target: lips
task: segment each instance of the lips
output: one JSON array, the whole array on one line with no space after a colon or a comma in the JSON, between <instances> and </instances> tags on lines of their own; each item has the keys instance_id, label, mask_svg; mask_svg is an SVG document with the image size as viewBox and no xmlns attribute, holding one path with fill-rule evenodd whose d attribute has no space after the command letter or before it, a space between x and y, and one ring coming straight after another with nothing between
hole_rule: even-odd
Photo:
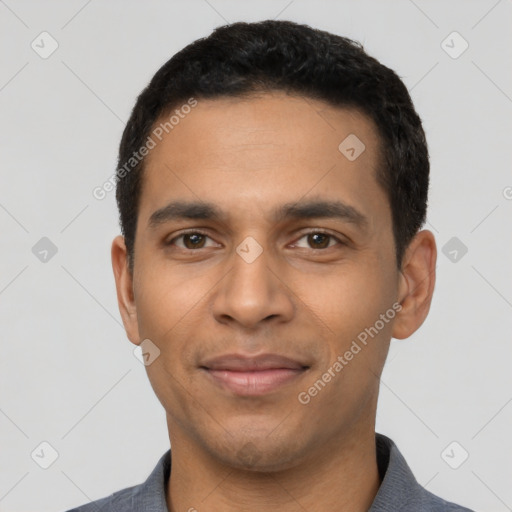
<instances>
[{"instance_id":1,"label":"lips","mask_svg":"<svg viewBox=\"0 0 512 512\"><path fill-rule=\"evenodd\" d=\"M246 371L257 371L277 369L285 369L300 370L310 366L308 365L287 357L275 354L263 354L256 356L247 356L239 354L230 354L221 356L206 361L201 366L211 370Z\"/></svg>"},{"instance_id":2,"label":"lips","mask_svg":"<svg viewBox=\"0 0 512 512\"><path fill-rule=\"evenodd\" d=\"M200 366L212 383L224 390L239 396L259 396L273 392L301 376L308 370L309 366L300 361L276 354L264 354L257 356L246 356L238 354L230 354L210 359Z\"/></svg>"}]
</instances>

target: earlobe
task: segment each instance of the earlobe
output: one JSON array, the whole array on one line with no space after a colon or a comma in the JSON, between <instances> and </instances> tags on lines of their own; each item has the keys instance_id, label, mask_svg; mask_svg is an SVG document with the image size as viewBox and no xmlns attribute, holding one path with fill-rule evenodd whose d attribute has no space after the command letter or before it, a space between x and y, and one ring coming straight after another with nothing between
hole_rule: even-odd
<instances>
[{"instance_id":1,"label":"earlobe","mask_svg":"<svg viewBox=\"0 0 512 512\"><path fill-rule=\"evenodd\" d=\"M124 326L128 337L131 342L137 345L140 343L138 328L136 307L133 288L133 277L129 270L126 247L123 236L119 235L112 241L111 254L112 264L116 286L118 305Z\"/></svg>"},{"instance_id":2,"label":"earlobe","mask_svg":"<svg viewBox=\"0 0 512 512\"><path fill-rule=\"evenodd\" d=\"M394 321L392 337L402 339L409 337L422 325L428 314L434 290L437 253L434 235L429 230L421 230L413 239L409 245L404 256L402 267L399 278L398 299L402 308Z\"/></svg>"}]
</instances>

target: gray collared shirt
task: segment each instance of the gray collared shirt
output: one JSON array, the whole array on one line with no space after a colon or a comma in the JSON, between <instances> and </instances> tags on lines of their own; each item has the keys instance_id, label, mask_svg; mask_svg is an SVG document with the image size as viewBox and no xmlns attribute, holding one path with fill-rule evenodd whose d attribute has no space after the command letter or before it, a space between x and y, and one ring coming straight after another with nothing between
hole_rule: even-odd
<instances>
[{"instance_id":1,"label":"gray collared shirt","mask_svg":"<svg viewBox=\"0 0 512 512\"><path fill-rule=\"evenodd\" d=\"M382 481L378 492L368 512L474 512L469 509L444 500L434 495L419 485L407 463L395 444L391 439L376 432L377 462ZM166 501L166 489L171 469L171 450L168 450L160 459L152 472L144 483L117 491L109 496L73 509L67 512L168 512Z\"/></svg>"}]
</instances>

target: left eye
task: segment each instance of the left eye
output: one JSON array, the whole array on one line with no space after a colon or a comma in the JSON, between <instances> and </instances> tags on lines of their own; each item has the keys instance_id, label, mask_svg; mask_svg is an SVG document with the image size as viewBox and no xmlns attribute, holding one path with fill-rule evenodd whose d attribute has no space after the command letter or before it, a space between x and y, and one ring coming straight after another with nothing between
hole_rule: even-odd
<instances>
[{"instance_id":1,"label":"left eye","mask_svg":"<svg viewBox=\"0 0 512 512\"><path fill-rule=\"evenodd\" d=\"M325 249L342 242L331 234L320 232L311 232L301 237L299 240L306 239L306 242L309 246L305 248L320 249ZM300 246L297 241L294 246Z\"/></svg>"}]
</instances>

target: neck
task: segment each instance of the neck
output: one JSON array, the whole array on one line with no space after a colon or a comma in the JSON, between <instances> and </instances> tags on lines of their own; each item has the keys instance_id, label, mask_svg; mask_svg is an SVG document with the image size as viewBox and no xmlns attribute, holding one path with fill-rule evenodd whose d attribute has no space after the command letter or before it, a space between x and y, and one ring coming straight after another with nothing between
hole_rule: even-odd
<instances>
[{"instance_id":1,"label":"neck","mask_svg":"<svg viewBox=\"0 0 512 512\"><path fill-rule=\"evenodd\" d=\"M381 486L376 457L374 424L369 428L321 445L312 456L285 470L266 472L243 470L227 466L201 448L196 442L173 425L172 436L172 467L167 489L167 505L170 512L186 511L237 512L242 509L248 512L253 512L279 507L280 512L303 510L313 511L334 510L356 512L367 512Z\"/></svg>"}]
</instances>

